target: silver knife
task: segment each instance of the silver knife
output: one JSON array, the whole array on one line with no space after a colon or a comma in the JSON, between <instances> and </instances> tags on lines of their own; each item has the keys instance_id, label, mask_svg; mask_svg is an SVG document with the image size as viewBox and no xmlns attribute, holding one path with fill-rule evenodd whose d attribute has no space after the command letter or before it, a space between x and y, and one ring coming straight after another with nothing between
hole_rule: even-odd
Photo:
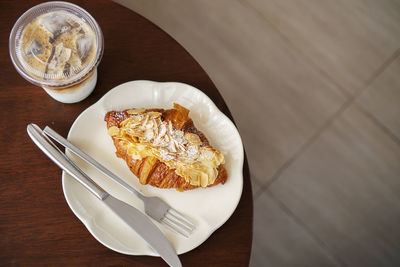
<instances>
[{"instance_id":1,"label":"silver knife","mask_svg":"<svg viewBox=\"0 0 400 267\"><path fill-rule=\"evenodd\" d=\"M182 267L181 263L174 249L171 245L168 240L158 228L142 213L137 209L118 199L112 196L99 186L78 167L50 140L42 134L42 130L35 124L29 124L27 127L28 134L35 144L53 161L66 172L74 178L88 190L92 193L117 215L121 219L140 236L172 267Z\"/></svg>"}]
</instances>

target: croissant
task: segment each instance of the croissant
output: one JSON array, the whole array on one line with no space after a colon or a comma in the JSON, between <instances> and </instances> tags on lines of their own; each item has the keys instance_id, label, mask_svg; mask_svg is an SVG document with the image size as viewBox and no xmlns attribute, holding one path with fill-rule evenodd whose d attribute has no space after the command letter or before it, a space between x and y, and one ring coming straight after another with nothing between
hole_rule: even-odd
<instances>
[{"instance_id":1,"label":"croissant","mask_svg":"<svg viewBox=\"0 0 400 267\"><path fill-rule=\"evenodd\" d=\"M189 190L200 187L210 187L220 183L224 184L227 179L227 173L224 167L224 157L220 151L211 147L205 135L196 128L193 122L188 116L189 110L175 103L174 108L166 110L162 109L129 109L122 111L110 111L105 116L109 135L112 137L116 150L116 156L125 160L129 168L138 178L141 184L148 184L160 188L175 188L179 191Z\"/></svg>"}]
</instances>

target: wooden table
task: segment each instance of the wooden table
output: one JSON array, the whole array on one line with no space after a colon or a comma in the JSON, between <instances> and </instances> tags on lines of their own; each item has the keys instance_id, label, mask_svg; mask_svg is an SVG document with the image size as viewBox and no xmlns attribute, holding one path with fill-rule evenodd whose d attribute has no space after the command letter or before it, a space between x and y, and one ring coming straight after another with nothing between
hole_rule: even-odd
<instances>
[{"instance_id":1,"label":"wooden table","mask_svg":"<svg viewBox=\"0 0 400 267\"><path fill-rule=\"evenodd\" d=\"M95 240L69 208L64 198L61 183L61 170L54 164L31 142L26 132L26 124L33 122L42 127L48 125L65 136L76 117L113 87L128 81L142 79L158 81L177 81L190 84L205 92L228 117L232 117L223 99L206 73L192 57L172 38L156 26L141 16L113 2L103 0L99 1L76 1L77 4L87 10L99 23L104 33L105 45L104 56L98 70L99 78L95 91L84 101L74 104L62 104L52 99L40 88L31 84L22 78L13 67L8 53L8 39L12 26L21 14L41 1L0 1L0 96L1 132L0 143L2 152L0 156L0 265L32 265L36 264L56 266L75 265L118 266L123 265L148 266L167 265L158 257L123 255L108 249ZM248 265L251 250L253 209L251 188L247 159L244 165L244 185L243 192L239 205L230 219L199 247L180 256L183 266L243 266Z\"/></svg>"}]
</instances>

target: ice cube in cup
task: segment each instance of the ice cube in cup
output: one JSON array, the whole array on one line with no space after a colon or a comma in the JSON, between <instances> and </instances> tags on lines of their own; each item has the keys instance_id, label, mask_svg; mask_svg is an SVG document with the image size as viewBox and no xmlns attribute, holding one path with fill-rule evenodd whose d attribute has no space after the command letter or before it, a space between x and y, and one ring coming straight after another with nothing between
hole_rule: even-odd
<instances>
[{"instance_id":1,"label":"ice cube in cup","mask_svg":"<svg viewBox=\"0 0 400 267\"><path fill-rule=\"evenodd\" d=\"M54 34L57 32L61 32L63 28L68 27L68 23L66 17L61 15L60 17L59 13L49 13L41 18L41 22L40 22L47 30L53 34Z\"/></svg>"},{"instance_id":2,"label":"ice cube in cup","mask_svg":"<svg viewBox=\"0 0 400 267\"><path fill-rule=\"evenodd\" d=\"M49 31L52 35L50 38L50 43L54 43L60 38L63 33L67 32L71 28L71 24L69 24L67 20L68 16L68 14L63 12L54 12L45 15L41 17L40 23L45 29Z\"/></svg>"},{"instance_id":3,"label":"ice cube in cup","mask_svg":"<svg viewBox=\"0 0 400 267\"><path fill-rule=\"evenodd\" d=\"M63 43L60 43L55 47L54 51L53 56L49 62L48 61L47 68L47 72L58 73L56 72L64 71L65 66L70 58L72 53L72 50L63 46ZM64 75L64 74L65 73L61 74Z\"/></svg>"},{"instance_id":4,"label":"ice cube in cup","mask_svg":"<svg viewBox=\"0 0 400 267\"><path fill-rule=\"evenodd\" d=\"M77 38L76 43L76 47L78 51L78 54L82 62L85 61L89 54L93 44L93 39L91 36L84 34L82 34Z\"/></svg>"},{"instance_id":5,"label":"ice cube in cup","mask_svg":"<svg viewBox=\"0 0 400 267\"><path fill-rule=\"evenodd\" d=\"M36 39L34 39L31 43L28 50L24 53L28 56L33 55L39 55L43 53L43 47L41 43Z\"/></svg>"},{"instance_id":6,"label":"ice cube in cup","mask_svg":"<svg viewBox=\"0 0 400 267\"><path fill-rule=\"evenodd\" d=\"M12 29L10 37L10 56L18 72L29 81L44 88L49 95L60 102L73 103L83 100L93 91L97 80L97 67L102 57L103 51L103 37L100 27L89 13L76 5L65 2L47 2L31 8L20 17Z\"/></svg>"}]
</instances>

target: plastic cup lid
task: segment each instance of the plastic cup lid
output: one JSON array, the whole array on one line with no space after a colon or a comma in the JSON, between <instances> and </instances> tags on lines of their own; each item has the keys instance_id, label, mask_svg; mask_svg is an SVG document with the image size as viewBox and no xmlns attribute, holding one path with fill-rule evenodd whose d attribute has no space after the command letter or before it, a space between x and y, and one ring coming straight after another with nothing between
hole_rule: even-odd
<instances>
[{"instance_id":1,"label":"plastic cup lid","mask_svg":"<svg viewBox=\"0 0 400 267\"><path fill-rule=\"evenodd\" d=\"M55 87L72 85L80 81L96 67L100 61L103 53L103 36L100 28L97 23L90 14L81 8L73 4L65 2L48 2L33 7L24 13L17 21L12 30L9 41L10 55L15 66L19 73L26 79L35 84Z\"/></svg>"}]
</instances>

